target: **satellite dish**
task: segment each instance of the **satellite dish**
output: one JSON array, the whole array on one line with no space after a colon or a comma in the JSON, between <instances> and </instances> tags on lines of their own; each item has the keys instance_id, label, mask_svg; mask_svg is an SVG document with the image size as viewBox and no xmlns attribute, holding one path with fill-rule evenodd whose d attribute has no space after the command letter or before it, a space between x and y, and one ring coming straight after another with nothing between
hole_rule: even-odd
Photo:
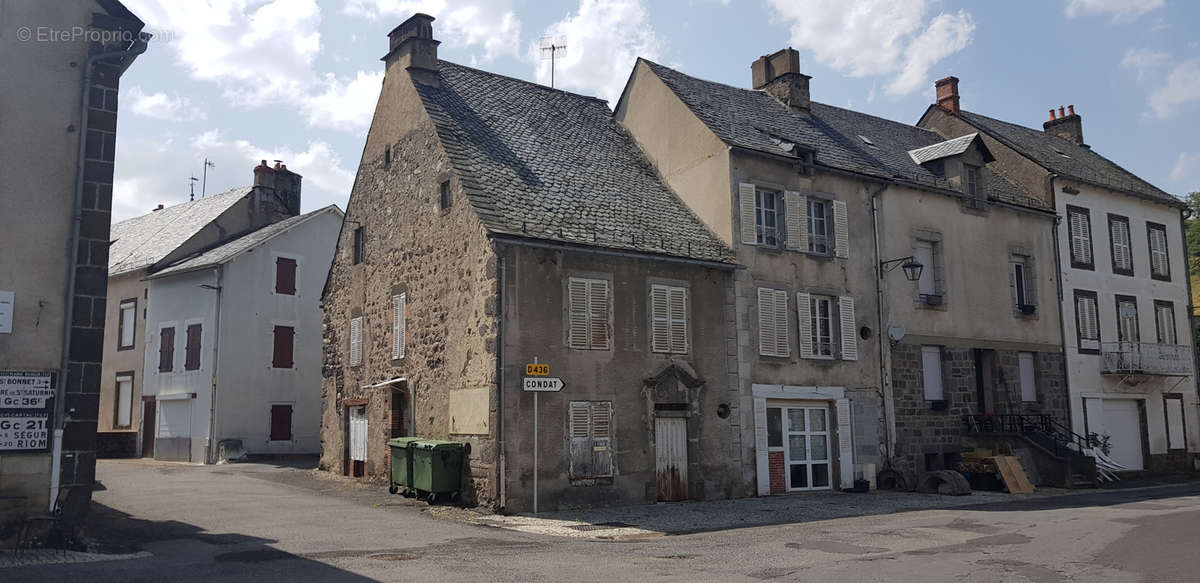
<instances>
[{"instance_id":1,"label":"satellite dish","mask_svg":"<svg viewBox=\"0 0 1200 583\"><path fill-rule=\"evenodd\" d=\"M898 324L894 324L888 327L888 336L891 341L898 342L906 336L906 328L902 325Z\"/></svg>"}]
</instances>

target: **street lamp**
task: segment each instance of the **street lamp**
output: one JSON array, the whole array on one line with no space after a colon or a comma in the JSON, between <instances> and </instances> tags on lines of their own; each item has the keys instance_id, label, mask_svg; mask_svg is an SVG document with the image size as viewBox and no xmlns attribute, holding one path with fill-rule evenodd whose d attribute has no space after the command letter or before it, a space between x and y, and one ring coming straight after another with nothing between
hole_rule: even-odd
<instances>
[{"instance_id":1,"label":"street lamp","mask_svg":"<svg viewBox=\"0 0 1200 583\"><path fill-rule=\"evenodd\" d=\"M903 269L906 279L914 282L919 280L924 267L919 261L918 263L912 255L904 257L880 262L880 269L882 274L893 270L898 266Z\"/></svg>"}]
</instances>

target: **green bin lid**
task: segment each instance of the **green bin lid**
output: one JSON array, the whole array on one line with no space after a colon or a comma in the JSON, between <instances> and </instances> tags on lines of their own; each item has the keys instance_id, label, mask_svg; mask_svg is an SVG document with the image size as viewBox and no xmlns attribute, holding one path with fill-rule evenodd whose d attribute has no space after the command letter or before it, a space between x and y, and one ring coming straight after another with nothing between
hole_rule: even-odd
<instances>
[{"instance_id":1,"label":"green bin lid","mask_svg":"<svg viewBox=\"0 0 1200 583\"><path fill-rule=\"evenodd\" d=\"M431 450L451 450L462 449L464 445L463 443L451 441L426 439L418 439L413 446L418 449Z\"/></svg>"},{"instance_id":2,"label":"green bin lid","mask_svg":"<svg viewBox=\"0 0 1200 583\"><path fill-rule=\"evenodd\" d=\"M387 444L389 447L406 448L410 447L412 443L420 441L420 438L414 437L400 437L398 438L393 438L388 440Z\"/></svg>"}]
</instances>

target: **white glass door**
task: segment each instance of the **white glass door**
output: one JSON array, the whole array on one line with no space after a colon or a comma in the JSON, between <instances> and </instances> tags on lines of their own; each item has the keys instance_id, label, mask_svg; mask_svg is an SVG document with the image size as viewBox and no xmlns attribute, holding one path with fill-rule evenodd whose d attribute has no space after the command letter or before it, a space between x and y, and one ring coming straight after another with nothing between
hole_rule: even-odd
<instances>
[{"instance_id":1,"label":"white glass door","mask_svg":"<svg viewBox=\"0 0 1200 583\"><path fill-rule=\"evenodd\" d=\"M785 449L787 460L787 484L788 491L830 489L829 435L827 409L823 408L795 407L784 407L783 411L786 425L787 445Z\"/></svg>"}]
</instances>

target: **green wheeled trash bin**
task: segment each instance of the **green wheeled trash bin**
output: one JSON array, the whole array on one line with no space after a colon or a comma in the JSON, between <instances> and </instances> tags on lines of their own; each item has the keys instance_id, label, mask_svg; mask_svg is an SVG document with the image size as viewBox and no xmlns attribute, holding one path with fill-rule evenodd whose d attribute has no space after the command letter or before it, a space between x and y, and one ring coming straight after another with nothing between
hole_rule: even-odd
<instances>
[{"instance_id":1,"label":"green wheeled trash bin","mask_svg":"<svg viewBox=\"0 0 1200 583\"><path fill-rule=\"evenodd\" d=\"M393 494L402 492L408 495L413 489L412 479L413 471L413 454L412 445L420 439L413 437L390 438L387 443L391 452L391 470L389 492Z\"/></svg>"},{"instance_id":2,"label":"green wheeled trash bin","mask_svg":"<svg viewBox=\"0 0 1200 583\"><path fill-rule=\"evenodd\" d=\"M412 461L411 484L417 495L425 498L431 503L439 499L457 499L461 488L463 460L467 450L465 444L457 442L437 440L416 440L411 448Z\"/></svg>"}]
</instances>

